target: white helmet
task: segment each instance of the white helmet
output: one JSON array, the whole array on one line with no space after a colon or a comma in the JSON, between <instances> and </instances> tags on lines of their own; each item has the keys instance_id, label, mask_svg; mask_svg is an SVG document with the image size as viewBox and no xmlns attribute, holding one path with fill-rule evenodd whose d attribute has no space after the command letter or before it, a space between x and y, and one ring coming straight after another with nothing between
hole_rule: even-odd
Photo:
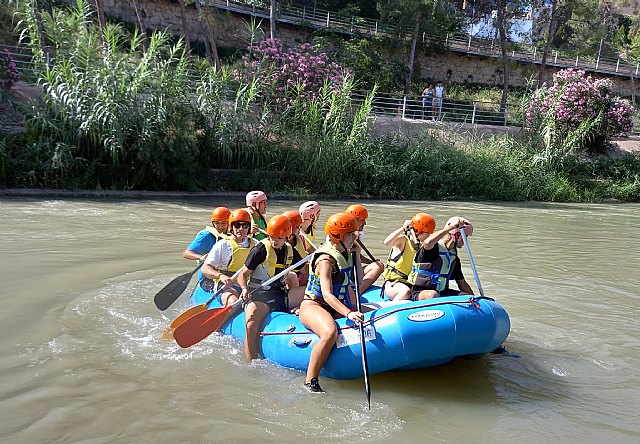
<instances>
[{"instance_id":1,"label":"white helmet","mask_svg":"<svg viewBox=\"0 0 640 444\"><path fill-rule=\"evenodd\" d=\"M246 196L246 204L248 207L257 206L260 202L268 200L266 194L262 191L250 191Z\"/></svg>"},{"instance_id":2,"label":"white helmet","mask_svg":"<svg viewBox=\"0 0 640 444\"><path fill-rule=\"evenodd\" d=\"M300 205L299 212L303 219L307 219L313 215L316 221L320 212L320 206L318 202L314 201L307 201Z\"/></svg>"},{"instance_id":3,"label":"white helmet","mask_svg":"<svg viewBox=\"0 0 640 444\"><path fill-rule=\"evenodd\" d=\"M457 224L459 219L461 219L464 225L463 226L465 231L465 235L470 237L473 233L473 226L467 219L457 216L453 216L446 222L445 227L448 227ZM456 228L448 233L452 234L456 234L460 230Z\"/></svg>"}]
</instances>

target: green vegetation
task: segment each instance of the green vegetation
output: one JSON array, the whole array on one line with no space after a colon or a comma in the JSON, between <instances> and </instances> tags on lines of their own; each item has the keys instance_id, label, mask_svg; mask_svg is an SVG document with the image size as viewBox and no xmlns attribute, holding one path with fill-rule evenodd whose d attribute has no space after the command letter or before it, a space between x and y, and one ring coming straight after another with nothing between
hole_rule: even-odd
<instances>
[{"instance_id":1,"label":"green vegetation","mask_svg":"<svg viewBox=\"0 0 640 444\"><path fill-rule=\"evenodd\" d=\"M544 134L534 130L517 139L505 135L479 141L449 133L426 133L415 141L397 137L373 138L370 126L371 94L357 107L352 97L357 84L349 74L338 83L326 83L315 96L303 96L301 87L288 88L286 107L268 93L276 89L263 75L235 77L228 68L218 71L187 59L182 42L174 44L164 32L153 35L144 54L138 35L128 36L120 26L108 25L103 34L98 33L90 7L81 1L78 6L56 11L55 21L45 22L45 31L56 46L56 58L47 71L42 71L40 82L44 89L43 104L30 113L26 134L16 135L0 134L0 181L1 185L62 188L188 190L209 189L214 181L218 189L243 190L254 188L292 193L299 197L308 194L335 196L364 195L383 198L585 201L614 198L626 201L640 201L640 155L628 155L617 161L603 156L588 157L581 149L580 129L553 136L561 142L544 145ZM24 28L38 54L37 23L26 12ZM211 167L217 171L215 178L210 176Z\"/></svg>"}]
</instances>

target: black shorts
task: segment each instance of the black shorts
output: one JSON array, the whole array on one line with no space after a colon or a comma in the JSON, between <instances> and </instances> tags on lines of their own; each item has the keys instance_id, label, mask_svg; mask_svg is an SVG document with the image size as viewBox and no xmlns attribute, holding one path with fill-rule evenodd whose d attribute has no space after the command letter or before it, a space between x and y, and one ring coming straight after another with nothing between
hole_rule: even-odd
<instances>
[{"instance_id":1,"label":"black shorts","mask_svg":"<svg viewBox=\"0 0 640 444\"><path fill-rule=\"evenodd\" d=\"M250 295L252 301L265 303L269 308L270 312L282 312L289 313L287 292L283 289L278 289L276 290L256 291Z\"/></svg>"}]
</instances>

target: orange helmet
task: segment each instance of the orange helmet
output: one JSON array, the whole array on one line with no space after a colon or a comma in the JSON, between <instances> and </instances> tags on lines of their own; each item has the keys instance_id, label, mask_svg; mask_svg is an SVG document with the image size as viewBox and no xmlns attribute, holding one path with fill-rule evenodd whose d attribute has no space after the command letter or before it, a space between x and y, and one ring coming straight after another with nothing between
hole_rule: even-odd
<instances>
[{"instance_id":1,"label":"orange helmet","mask_svg":"<svg viewBox=\"0 0 640 444\"><path fill-rule=\"evenodd\" d=\"M228 222L230 215L231 214L229 209L225 207L216 207L211 213L211 218L212 222Z\"/></svg>"},{"instance_id":2,"label":"orange helmet","mask_svg":"<svg viewBox=\"0 0 640 444\"><path fill-rule=\"evenodd\" d=\"M243 209L237 209L231 212L228 221L230 225L234 222L246 222L251 223L252 221L251 215L245 210Z\"/></svg>"},{"instance_id":3,"label":"orange helmet","mask_svg":"<svg viewBox=\"0 0 640 444\"><path fill-rule=\"evenodd\" d=\"M266 231L268 235L277 238L287 238L291 235L292 231L291 223L287 217L282 215L276 215L269 219L266 226Z\"/></svg>"},{"instance_id":4,"label":"orange helmet","mask_svg":"<svg viewBox=\"0 0 640 444\"><path fill-rule=\"evenodd\" d=\"M367 219L368 217L368 212L365 206L357 204L355 204L348 207L345 212L352 215L353 216L358 219Z\"/></svg>"},{"instance_id":5,"label":"orange helmet","mask_svg":"<svg viewBox=\"0 0 640 444\"><path fill-rule=\"evenodd\" d=\"M417 234L423 233L427 233L429 234L433 233L436 227L436 223L435 219L431 215L424 213L418 213L413 216L411 220L413 224L413 228Z\"/></svg>"},{"instance_id":6,"label":"orange helmet","mask_svg":"<svg viewBox=\"0 0 640 444\"><path fill-rule=\"evenodd\" d=\"M284 212L283 211L282 215L288 218L291 223L291 226L292 230L293 230L301 225L302 225L303 221L302 217L299 213L298 211L293 210L289 210Z\"/></svg>"},{"instance_id":7,"label":"orange helmet","mask_svg":"<svg viewBox=\"0 0 640 444\"><path fill-rule=\"evenodd\" d=\"M337 243L342 241L345 235L349 233L357 231L356 219L353 215L345 213L338 213L329 217L325 225L325 232L331 240Z\"/></svg>"}]
</instances>

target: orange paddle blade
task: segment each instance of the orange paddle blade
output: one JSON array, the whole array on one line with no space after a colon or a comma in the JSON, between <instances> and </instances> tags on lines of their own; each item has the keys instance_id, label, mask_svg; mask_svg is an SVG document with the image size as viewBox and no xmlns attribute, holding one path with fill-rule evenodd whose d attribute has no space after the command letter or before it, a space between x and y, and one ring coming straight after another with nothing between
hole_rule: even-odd
<instances>
[{"instance_id":1,"label":"orange paddle blade","mask_svg":"<svg viewBox=\"0 0 640 444\"><path fill-rule=\"evenodd\" d=\"M226 319L228 312L234 307L230 305L222 308L214 308L199 313L192 316L174 330L173 336L180 347L187 348L203 340L221 327Z\"/></svg>"},{"instance_id":2,"label":"orange paddle blade","mask_svg":"<svg viewBox=\"0 0 640 444\"><path fill-rule=\"evenodd\" d=\"M191 307L181 314L171 322L169 327L175 330L179 326L185 322L186 320L195 315L206 310L207 308L207 304L200 304L195 306Z\"/></svg>"}]
</instances>

